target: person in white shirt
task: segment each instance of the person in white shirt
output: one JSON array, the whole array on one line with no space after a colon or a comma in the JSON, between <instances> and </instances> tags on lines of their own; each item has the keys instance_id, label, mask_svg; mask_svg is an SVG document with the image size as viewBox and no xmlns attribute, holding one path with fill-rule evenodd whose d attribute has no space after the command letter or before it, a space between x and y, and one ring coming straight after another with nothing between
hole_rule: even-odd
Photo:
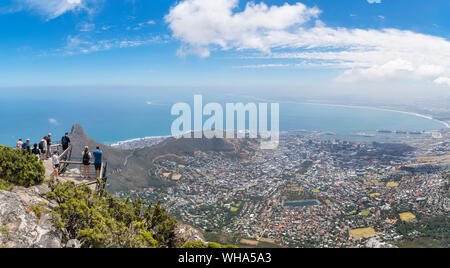
<instances>
[{"instance_id":1,"label":"person in white shirt","mask_svg":"<svg viewBox=\"0 0 450 268\"><path fill-rule=\"evenodd\" d=\"M55 151L52 158L52 162L54 167L54 171L55 177L58 183L59 173L60 162L59 159L59 155L58 151Z\"/></svg>"},{"instance_id":2,"label":"person in white shirt","mask_svg":"<svg viewBox=\"0 0 450 268\"><path fill-rule=\"evenodd\" d=\"M22 139L18 139L20 140L16 143L16 149L22 149L23 143Z\"/></svg>"},{"instance_id":3,"label":"person in white shirt","mask_svg":"<svg viewBox=\"0 0 450 268\"><path fill-rule=\"evenodd\" d=\"M41 160L44 161L46 160L47 150L47 136L45 136L40 142L39 144L39 148L41 152Z\"/></svg>"}]
</instances>

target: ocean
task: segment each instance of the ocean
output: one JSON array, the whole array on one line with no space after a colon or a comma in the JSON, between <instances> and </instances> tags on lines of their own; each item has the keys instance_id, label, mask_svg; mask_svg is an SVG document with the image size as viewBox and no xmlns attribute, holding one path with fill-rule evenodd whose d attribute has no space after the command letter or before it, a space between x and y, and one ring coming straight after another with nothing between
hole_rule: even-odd
<instances>
[{"instance_id":1,"label":"ocean","mask_svg":"<svg viewBox=\"0 0 450 268\"><path fill-rule=\"evenodd\" d=\"M0 144L14 146L19 138L25 139L30 138L32 143L38 142L42 137L50 132L57 141L66 131L70 132L72 124L79 123L84 127L89 136L98 141L106 144L110 144L131 139L153 136L166 136L171 134L171 124L177 117L170 114L172 105L177 102L193 103L193 92L182 92L178 94L172 94L164 90L136 90L75 88L29 89L0 90ZM280 131L303 130L322 132L331 132L327 137L350 140L355 139L372 141L377 139L390 140L390 136L379 134L377 130L425 131L441 129L446 127L442 122L414 114L362 107L354 107L301 103L280 103ZM204 103L215 102L223 104L227 102L260 103L256 99L216 94L210 94L204 97ZM377 137L363 137L357 133L373 134Z\"/></svg>"}]
</instances>

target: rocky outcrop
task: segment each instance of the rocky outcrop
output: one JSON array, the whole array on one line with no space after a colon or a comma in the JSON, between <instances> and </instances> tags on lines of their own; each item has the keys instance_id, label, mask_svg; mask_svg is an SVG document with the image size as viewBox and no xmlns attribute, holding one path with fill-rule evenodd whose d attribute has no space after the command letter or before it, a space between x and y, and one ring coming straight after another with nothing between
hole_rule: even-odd
<instances>
[{"instance_id":1,"label":"rocky outcrop","mask_svg":"<svg viewBox=\"0 0 450 268\"><path fill-rule=\"evenodd\" d=\"M62 247L61 234L57 232L52 223L52 214L46 207L51 204L39 195L40 191L46 191L41 187L34 187L27 189L19 187L12 192L0 191L0 247L15 248L58 248Z\"/></svg>"},{"instance_id":2,"label":"rocky outcrop","mask_svg":"<svg viewBox=\"0 0 450 268\"><path fill-rule=\"evenodd\" d=\"M13 248L60 248L64 247L71 248L81 248L81 243L77 240L70 240L65 243L61 232L57 227L53 225L51 209L57 205L42 196L50 189L44 184L41 185L28 188L20 187L15 187L13 192L0 191L0 247ZM194 241L206 241L201 232L190 226L183 224L179 224L176 230L176 235L180 247L187 242Z\"/></svg>"},{"instance_id":3,"label":"rocky outcrop","mask_svg":"<svg viewBox=\"0 0 450 268\"><path fill-rule=\"evenodd\" d=\"M201 241L205 243L205 239L201 233L201 232L194 228L188 225L184 224L179 224L177 229L176 231L176 235L178 236L180 243L181 241L180 246L181 246L188 242L197 241Z\"/></svg>"},{"instance_id":4,"label":"rocky outcrop","mask_svg":"<svg viewBox=\"0 0 450 268\"><path fill-rule=\"evenodd\" d=\"M369 239L368 240L365 245L366 248L396 248L395 246L387 243L381 242L378 238L374 237L373 237Z\"/></svg>"},{"instance_id":5,"label":"rocky outcrop","mask_svg":"<svg viewBox=\"0 0 450 268\"><path fill-rule=\"evenodd\" d=\"M51 208L58 205L50 201L43 197L45 193L50 190L47 185L44 184L27 188L16 186L12 192L0 191L0 247L13 248L60 248L64 247L71 248L81 248L80 241L74 240L64 241L62 234L57 227L53 225ZM206 242L201 232L190 226L183 224L179 224L176 230L176 235L180 247L187 242L194 241Z\"/></svg>"}]
</instances>

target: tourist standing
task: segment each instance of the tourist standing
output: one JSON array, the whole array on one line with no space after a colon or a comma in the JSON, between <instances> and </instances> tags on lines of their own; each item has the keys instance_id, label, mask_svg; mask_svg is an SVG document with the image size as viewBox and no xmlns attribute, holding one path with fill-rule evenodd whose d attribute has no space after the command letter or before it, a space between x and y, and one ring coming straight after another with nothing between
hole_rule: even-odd
<instances>
[{"instance_id":1,"label":"tourist standing","mask_svg":"<svg viewBox=\"0 0 450 268\"><path fill-rule=\"evenodd\" d=\"M22 145L22 149L28 152L29 154L31 150L30 139L27 139L25 143Z\"/></svg>"},{"instance_id":2,"label":"tourist standing","mask_svg":"<svg viewBox=\"0 0 450 268\"><path fill-rule=\"evenodd\" d=\"M89 148L90 147L86 146L82 154L82 161L84 168L84 179L88 178L89 180L90 178L90 165L91 153L89 152ZM87 173L87 177L86 175Z\"/></svg>"},{"instance_id":3,"label":"tourist standing","mask_svg":"<svg viewBox=\"0 0 450 268\"><path fill-rule=\"evenodd\" d=\"M47 148L48 144L47 146L47 136L45 136L40 142L39 144L39 148L41 152L41 159L42 161L46 160Z\"/></svg>"},{"instance_id":4,"label":"tourist standing","mask_svg":"<svg viewBox=\"0 0 450 268\"><path fill-rule=\"evenodd\" d=\"M95 161L94 159L95 170L96 178L100 178L101 169L103 160L103 153L100 149L100 146L97 146L95 151L93 153L94 157Z\"/></svg>"},{"instance_id":5,"label":"tourist standing","mask_svg":"<svg viewBox=\"0 0 450 268\"><path fill-rule=\"evenodd\" d=\"M69 137L69 135L66 131L65 136L63 136L61 140L61 144L63 149L63 152L66 151L69 147L71 141Z\"/></svg>"},{"instance_id":6,"label":"tourist standing","mask_svg":"<svg viewBox=\"0 0 450 268\"><path fill-rule=\"evenodd\" d=\"M16 144L16 149L22 149L23 143L22 139L20 138Z\"/></svg>"},{"instance_id":7,"label":"tourist standing","mask_svg":"<svg viewBox=\"0 0 450 268\"><path fill-rule=\"evenodd\" d=\"M54 175L57 182L59 181L59 169L60 165L59 156L59 152L57 151L55 151L52 158L52 161L54 169Z\"/></svg>"},{"instance_id":8,"label":"tourist standing","mask_svg":"<svg viewBox=\"0 0 450 268\"><path fill-rule=\"evenodd\" d=\"M47 137L47 157L50 157L51 153L51 148L52 142L51 138L52 134L50 132Z\"/></svg>"},{"instance_id":9,"label":"tourist standing","mask_svg":"<svg viewBox=\"0 0 450 268\"><path fill-rule=\"evenodd\" d=\"M37 157L39 159L41 156L41 151L38 147L38 144L34 144L33 146L33 150L32 148L31 153Z\"/></svg>"}]
</instances>

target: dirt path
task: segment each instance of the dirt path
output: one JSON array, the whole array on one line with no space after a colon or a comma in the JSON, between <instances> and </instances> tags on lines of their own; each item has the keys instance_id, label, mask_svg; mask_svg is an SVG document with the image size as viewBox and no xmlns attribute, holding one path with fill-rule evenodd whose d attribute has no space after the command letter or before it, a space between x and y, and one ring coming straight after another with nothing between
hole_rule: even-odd
<instances>
[{"instance_id":1,"label":"dirt path","mask_svg":"<svg viewBox=\"0 0 450 268\"><path fill-rule=\"evenodd\" d=\"M128 160L132 155L133 157L133 153L132 153L126 157L123 165L125 166L123 167L126 167L128 162Z\"/></svg>"},{"instance_id":2,"label":"dirt path","mask_svg":"<svg viewBox=\"0 0 450 268\"><path fill-rule=\"evenodd\" d=\"M174 154L164 154L166 155L162 155L157 157L152 160L152 163L156 163L154 162L156 161L163 158L170 156L180 159L182 159L182 157Z\"/></svg>"}]
</instances>

